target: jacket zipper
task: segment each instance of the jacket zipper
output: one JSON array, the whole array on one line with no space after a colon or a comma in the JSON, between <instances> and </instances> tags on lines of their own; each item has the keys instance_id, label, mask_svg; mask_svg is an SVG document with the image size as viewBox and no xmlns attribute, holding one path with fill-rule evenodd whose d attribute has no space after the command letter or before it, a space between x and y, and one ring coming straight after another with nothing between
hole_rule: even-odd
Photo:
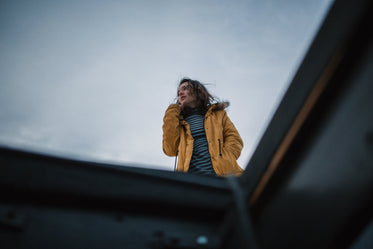
<instances>
[{"instance_id":1,"label":"jacket zipper","mask_svg":"<svg viewBox=\"0 0 373 249\"><path fill-rule=\"evenodd\" d=\"M222 140L218 139L219 145L219 155L222 156L221 145L221 141Z\"/></svg>"}]
</instances>

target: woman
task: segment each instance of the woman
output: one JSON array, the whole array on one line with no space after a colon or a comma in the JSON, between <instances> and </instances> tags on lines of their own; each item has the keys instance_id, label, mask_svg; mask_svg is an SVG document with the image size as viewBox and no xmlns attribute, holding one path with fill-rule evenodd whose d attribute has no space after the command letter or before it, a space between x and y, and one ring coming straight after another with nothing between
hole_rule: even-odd
<instances>
[{"instance_id":1,"label":"woman","mask_svg":"<svg viewBox=\"0 0 373 249\"><path fill-rule=\"evenodd\" d=\"M180 81L177 93L177 103L169 106L165 113L163 128L163 150L166 155L171 156L178 156L177 171L193 173L195 174L219 176L240 175L243 171L238 165L236 160L239 158L243 145L241 137L224 109L228 106L228 102L216 102L215 98L208 92L204 85L198 81L187 78L185 78Z\"/></svg>"}]
</instances>

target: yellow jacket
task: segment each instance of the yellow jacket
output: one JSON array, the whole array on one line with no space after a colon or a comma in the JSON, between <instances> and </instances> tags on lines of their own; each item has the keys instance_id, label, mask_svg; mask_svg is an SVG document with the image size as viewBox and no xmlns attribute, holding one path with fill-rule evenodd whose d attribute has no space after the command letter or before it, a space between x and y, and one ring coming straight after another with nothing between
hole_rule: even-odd
<instances>
[{"instance_id":1,"label":"yellow jacket","mask_svg":"<svg viewBox=\"0 0 373 249\"><path fill-rule=\"evenodd\" d=\"M239 158L243 146L243 142L236 128L227 115L226 110L215 110L217 105L212 105L207 112L205 116L205 130L210 154L213 167L217 175L221 176L234 175L240 175L243 171L237 163L237 159ZM180 114L180 107L176 104L171 104L166 111L163 121L163 150L166 155L171 156L178 156L177 171L188 172L190 162L193 150L193 138L191 134L189 125Z\"/></svg>"}]
</instances>

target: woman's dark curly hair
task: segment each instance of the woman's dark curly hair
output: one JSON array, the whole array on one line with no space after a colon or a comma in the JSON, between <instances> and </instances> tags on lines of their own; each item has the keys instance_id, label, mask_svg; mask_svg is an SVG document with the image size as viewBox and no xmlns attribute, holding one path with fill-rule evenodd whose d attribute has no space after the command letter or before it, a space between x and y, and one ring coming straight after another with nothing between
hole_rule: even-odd
<instances>
[{"instance_id":1,"label":"woman's dark curly hair","mask_svg":"<svg viewBox=\"0 0 373 249\"><path fill-rule=\"evenodd\" d=\"M197 107L202 110L206 112L211 106L215 104L216 105L215 110L223 110L229 106L229 102L219 102L218 99L210 94L205 86L200 82L196 80L193 80L189 78L184 78L180 81L179 86L186 82L188 83L188 87L191 93L196 95L197 103Z\"/></svg>"}]
</instances>

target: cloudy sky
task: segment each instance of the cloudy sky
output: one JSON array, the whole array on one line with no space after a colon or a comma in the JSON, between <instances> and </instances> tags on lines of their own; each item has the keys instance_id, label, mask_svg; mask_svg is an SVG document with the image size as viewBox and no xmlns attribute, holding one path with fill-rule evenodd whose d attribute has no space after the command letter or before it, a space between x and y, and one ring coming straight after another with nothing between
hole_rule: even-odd
<instances>
[{"instance_id":1,"label":"cloudy sky","mask_svg":"<svg viewBox=\"0 0 373 249\"><path fill-rule=\"evenodd\" d=\"M328 0L155 0L144 1L96 0L36 1L2 0L0 7L0 146L12 147L72 158L172 170L174 159L162 154L162 119L167 106L174 101L178 82L183 76L203 81L215 96L232 103L227 112L243 138L245 146L239 161L240 165L245 168L271 117L288 86L332 2Z\"/></svg>"}]
</instances>

